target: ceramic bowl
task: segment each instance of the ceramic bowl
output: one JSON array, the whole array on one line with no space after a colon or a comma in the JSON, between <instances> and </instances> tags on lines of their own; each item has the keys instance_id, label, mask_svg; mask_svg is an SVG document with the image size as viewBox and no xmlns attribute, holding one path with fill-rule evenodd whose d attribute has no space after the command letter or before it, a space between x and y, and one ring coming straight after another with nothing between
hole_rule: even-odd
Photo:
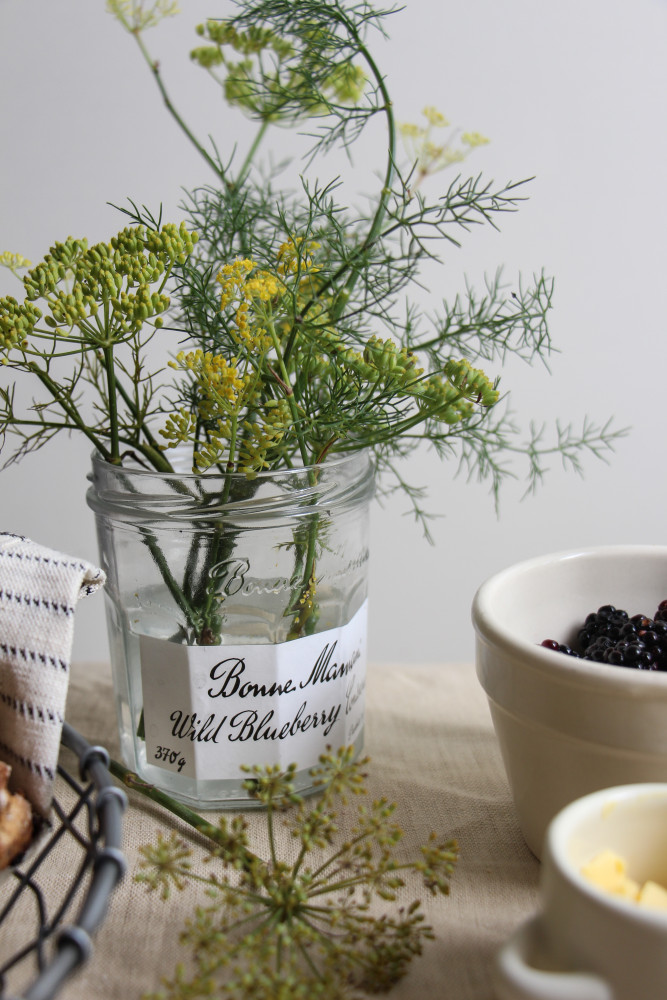
<instances>
[{"instance_id":1,"label":"ceramic bowl","mask_svg":"<svg viewBox=\"0 0 667 1000\"><path fill-rule=\"evenodd\" d=\"M552 1000L650 1000L667 995L667 910L642 908L633 900L621 898L589 882L581 868L603 851L611 850L626 862L628 875L641 885L650 880L667 888L667 783L633 785L601 790L573 802L558 814L548 827L541 873L541 910L516 931L499 953L496 968L496 995L499 1000L525 1000L526 996Z\"/></svg>"},{"instance_id":2,"label":"ceramic bowl","mask_svg":"<svg viewBox=\"0 0 667 1000\"><path fill-rule=\"evenodd\" d=\"M667 781L667 673L643 671L577 659L539 645L546 638L571 644L588 613L607 603L635 613L653 614L661 600L667 598L667 546L616 546L556 553L519 563L489 578L474 597L472 613L476 636L476 665L478 678L487 696L521 829L529 848L540 858L547 823L568 803L598 789L634 783Z\"/></svg>"}]
</instances>

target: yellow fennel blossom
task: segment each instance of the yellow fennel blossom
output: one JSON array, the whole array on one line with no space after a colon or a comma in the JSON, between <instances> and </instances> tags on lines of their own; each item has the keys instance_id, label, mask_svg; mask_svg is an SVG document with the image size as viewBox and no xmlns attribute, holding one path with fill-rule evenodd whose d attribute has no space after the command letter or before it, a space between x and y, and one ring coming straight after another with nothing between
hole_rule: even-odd
<instances>
[{"instance_id":1,"label":"yellow fennel blossom","mask_svg":"<svg viewBox=\"0 0 667 1000\"><path fill-rule=\"evenodd\" d=\"M193 471L205 471L213 465L220 462L229 452L231 436L231 421L220 419L207 428L206 439L199 441L193 455Z\"/></svg>"},{"instance_id":2,"label":"yellow fennel blossom","mask_svg":"<svg viewBox=\"0 0 667 1000\"><path fill-rule=\"evenodd\" d=\"M429 125L437 127L446 127L450 125L450 123L446 118L439 110L432 106L428 106L423 109L422 113L426 119Z\"/></svg>"},{"instance_id":3,"label":"yellow fennel blossom","mask_svg":"<svg viewBox=\"0 0 667 1000\"><path fill-rule=\"evenodd\" d=\"M377 372L377 376L383 383L404 386L409 383L416 381L423 375L423 369L418 367L416 357L408 351L405 347L398 349L396 343L390 339L383 340L373 335L366 344L363 355L364 362Z\"/></svg>"},{"instance_id":4,"label":"yellow fennel blossom","mask_svg":"<svg viewBox=\"0 0 667 1000\"><path fill-rule=\"evenodd\" d=\"M182 407L180 410L170 415L167 420L165 425L160 432L161 436L165 438L168 443L161 448L174 448L181 444L186 443L192 440L196 432L196 427L197 423L195 415Z\"/></svg>"},{"instance_id":5,"label":"yellow fennel blossom","mask_svg":"<svg viewBox=\"0 0 667 1000\"><path fill-rule=\"evenodd\" d=\"M239 305L235 315L235 321L237 330L236 339L255 359L255 367L258 367L258 357L267 354L273 345L272 339L265 327L257 323L247 301L243 301Z\"/></svg>"},{"instance_id":6,"label":"yellow fennel blossom","mask_svg":"<svg viewBox=\"0 0 667 1000\"><path fill-rule=\"evenodd\" d=\"M32 263L21 255L10 251L0 252L0 266L4 266L14 273L16 274L18 270L32 267Z\"/></svg>"},{"instance_id":7,"label":"yellow fennel blossom","mask_svg":"<svg viewBox=\"0 0 667 1000\"><path fill-rule=\"evenodd\" d=\"M238 419L238 415L248 404L254 382L251 376L240 374L235 359L227 360L222 356L198 350L180 352L170 366L191 373L195 381L198 399L195 415L184 408L169 417L160 434L168 441L167 447L174 447L180 443L189 442L194 443L193 466L195 471L203 471L227 455L228 462L232 460L230 452Z\"/></svg>"},{"instance_id":8,"label":"yellow fennel blossom","mask_svg":"<svg viewBox=\"0 0 667 1000\"><path fill-rule=\"evenodd\" d=\"M446 424L453 425L468 419L473 415L474 405L469 399L462 397L459 391L448 381L438 374L433 374L419 386L417 397L420 407L429 411L431 417Z\"/></svg>"},{"instance_id":9,"label":"yellow fennel blossom","mask_svg":"<svg viewBox=\"0 0 667 1000\"><path fill-rule=\"evenodd\" d=\"M466 132L461 137L461 141L471 148L475 148L479 146L488 144L490 140L478 132Z\"/></svg>"},{"instance_id":10,"label":"yellow fennel blossom","mask_svg":"<svg viewBox=\"0 0 667 1000\"><path fill-rule=\"evenodd\" d=\"M117 18L128 31L137 32L157 25L164 18L174 16L180 13L178 5L174 0L153 0L153 2L146 2L146 0L107 0L107 11Z\"/></svg>"},{"instance_id":11,"label":"yellow fennel blossom","mask_svg":"<svg viewBox=\"0 0 667 1000\"><path fill-rule=\"evenodd\" d=\"M314 263L313 253L320 248L320 244L312 240L306 240L302 237L291 236L289 240L280 245L277 255L277 267L278 273L284 276L307 272L316 273L320 270Z\"/></svg>"},{"instance_id":12,"label":"yellow fennel blossom","mask_svg":"<svg viewBox=\"0 0 667 1000\"><path fill-rule=\"evenodd\" d=\"M239 305L235 315L235 321L240 338L250 346L252 338L252 332L250 320L250 310L248 302L242 301Z\"/></svg>"},{"instance_id":13,"label":"yellow fennel blossom","mask_svg":"<svg viewBox=\"0 0 667 1000\"><path fill-rule=\"evenodd\" d=\"M486 144L491 141L478 132L465 132L460 138L460 143L456 143L457 130L452 130L443 143L433 141L432 132L433 128L447 128L450 124L446 117L433 106L428 106L423 109L422 113L426 120L426 126L407 123L398 126L408 154L416 169L416 185L426 176L463 161L473 149Z\"/></svg>"},{"instance_id":14,"label":"yellow fennel blossom","mask_svg":"<svg viewBox=\"0 0 667 1000\"><path fill-rule=\"evenodd\" d=\"M361 101L367 82L367 77L362 67L353 64L347 60L338 64L324 81L322 90L331 92L332 96L342 104L355 105Z\"/></svg>"},{"instance_id":15,"label":"yellow fennel blossom","mask_svg":"<svg viewBox=\"0 0 667 1000\"><path fill-rule=\"evenodd\" d=\"M255 418L244 420L237 435L238 455L235 464L229 451L232 435L231 421L221 419L206 425L206 440L198 442L194 457L195 470L202 471L225 458L230 466L233 462L234 468L252 478L261 470L270 467L268 451L278 445L291 425L291 416L287 400L268 400L264 405L261 415L257 414Z\"/></svg>"},{"instance_id":16,"label":"yellow fennel blossom","mask_svg":"<svg viewBox=\"0 0 667 1000\"><path fill-rule=\"evenodd\" d=\"M265 302L270 301L281 294L283 287L278 277L270 271L257 269L257 263L247 257L224 265L217 276L217 282L222 286L221 301L222 310L234 301L247 302L254 299Z\"/></svg>"},{"instance_id":17,"label":"yellow fennel blossom","mask_svg":"<svg viewBox=\"0 0 667 1000\"><path fill-rule=\"evenodd\" d=\"M406 139L414 139L421 138L425 133L425 129L417 124L409 122L399 123L398 128L399 133Z\"/></svg>"},{"instance_id":18,"label":"yellow fennel blossom","mask_svg":"<svg viewBox=\"0 0 667 1000\"><path fill-rule=\"evenodd\" d=\"M331 105L355 105L360 102L367 84L367 77L363 69L345 58L335 64L326 56L326 62L317 57L324 39L320 30L315 25L310 35L311 44L302 49L295 47L289 36L282 37L272 30L254 24L245 32L228 22L210 20L197 27L197 32L206 42L191 51L190 57L203 68L222 67L226 74L217 78L228 103L266 121L291 121L331 114ZM237 60L232 54L224 51L226 45L243 58Z\"/></svg>"},{"instance_id":19,"label":"yellow fennel blossom","mask_svg":"<svg viewBox=\"0 0 667 1000\"><path fill-rule=\"evenodd\" d=\"M225 308L228 304L238 298L242 298L242 289L248 274L257 266L253 260L245 258L224 265L218 274L216 280L222 286L221 301L221 309Z\"/></svg>"},{"instance_id":20,"label":"yellow fennel blossom","mask_svg":"<svg viewBox=\"0 0 667 1000\"><path fill-rule=\"evenodd\" d=\"M426 172L431 173L453 164L462 162L465 158L466 154L464 150L459 148L453 148L449 146L439 146L430 142L424 142L422 149L421 169Z\"/></svg>"},{"instance_id":21,"label":"yellow fennel blossom","mask_svg":"<svg viewBox=\"0 0 667 1000\"><path fill-rule=\"evenodd\" d=\"M465 359L451 359L444 365L444 375L458 392L467 398L483 406L492 406L498 401L499 395L495 385L488 377L483 370L475 368Z\"/></svg>"},{"instance_id":22,"label":"yellow fennel blossom","mask_svg":"<svg viewBox=\"0 0 667 1000\"><path fill-rule=\"evenodd\" d=\"M262 270L254 272L252 276L247 278L244 288L245 297L249 299L256 299L262 302L268 302L278 297L283 292L283 287L277 277L269 271Z\"/></svg>"},{"instance_id":23,"label":"yellow fennel blossom","mask_svg":"<svg viewBox=\"0 0 667 1000\"><path fill-rule=\"evenodd\" d=\"M43 314L30 300L20 304L13 296L0 297L0 352L3 356L1 362L4 366L9 361L5 355L13 348L24 349L28 346L27 338L32 332L34 327Z\"/></svg>"},{"instance_id":24,"label":"yellow fennel blossom","mask_svg":"<svg viewBox=\"0 0 667 1000\"><path fill-rule=\"evenodd\" d=\"M270 466L267 456L269 450L279 444L293 422L288 401L284 399L269 399L264 405L261 417L244 421L240 447L238 464L239 470L250 476Z\"/></svg>"},{"instance_id":25,"label":"yellow fennel blossom","mask_svg":"<svg viewBox=\"0 0 667 1000\"><path fill-rule=\"evenodd\" d=\"M198 349L190 352L179 352L175 362L169 362L171 367L192 372L198 384L207 396L214 396L219 401L223 401L233 406L237 403L239 395L245 388L245 380L239 373L233 358L230 363L222 355L215 355Z\"/></svg>"},{"instance_id":26,"label":"yellow fennel blossom","mask_svg":"<svg viewBox=\"0 0 667 1000\"><path fill-rule=\"evenodd\" d=\"M71 238L54 244L41 262L23 278L27 299L34 300L42 298L48 302L51 314L43 322L64 335L76 325L81 331L89 318L96 315L101 304L105 302L103 323L107 334L118 340L139 332L147 320L152 320L151 326L158 327L162 324L160 316L170 305L169 297L163 292L164 276L174 265L184 263L197 241L197 234L188 232L184 225L165 224L157 230L151 230L142 225L127 227L106 243L89 246L86 240ZM159 284L155 291L150 290L153 284Z\"/></svg>"},{"instance_id":27,"label":"yellow fennel blossom","mask_svg":"<svg viewBox=\"0 0 667 1000\"><path fill-rule=\"evenodd\" d=\"M258 269L255 261L249 258L243 258L224 265L217 277L218 283L222 286L221 303L221 311L231 305L236 304L234 319L237 330L237 339L247 351L255 355L267 354L272 345L272 339L265 326L269 314L262 304L271 302L270 313L284 292L284 286L279 276L271 271Z\"/></svg>"}]
</instances>

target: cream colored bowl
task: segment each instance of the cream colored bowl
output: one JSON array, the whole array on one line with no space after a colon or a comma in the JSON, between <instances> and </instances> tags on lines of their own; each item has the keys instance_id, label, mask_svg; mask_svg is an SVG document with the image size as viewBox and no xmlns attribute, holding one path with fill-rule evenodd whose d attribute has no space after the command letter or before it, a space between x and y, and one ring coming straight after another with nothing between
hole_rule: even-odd
<instances>
[{"instance_id":1,"label":"cream colored bowl","mask_svg":"<svg viewBox=\"0 0 667 1000\"><path fill-rule=\"evenodd\" d=\"M611 546L551 554L514 565L488 579L474 597L472 613L476 636L477 677L486 693L522 832L530 849L540 858L547 824L567 804L597 789L640 782L667 782L667 673L648 672L576 659L539 646L545 638L571 643L587 614L607 603L634 613L653 614L661 600L667 599L667 546Z\"/></svg>"},{"instance_id":2,"label":"cream colored bowl","mask_svg":"<svg viewBox=\"0 0 667 1000\"><path fill-rule=\"evenodd\" d=\"M643 908L632 900L621 898L589 882L581 869L602 852L608 849L626 861L628 873L641 885L649 879L667 888L667 784L637 784L602 790L572 802L549 825L541 874L541 910L514 933L497 957L495 987L498 1000L628 1000L657 1000L667 995L667 910Z\"/></svg>"}]
</instances>

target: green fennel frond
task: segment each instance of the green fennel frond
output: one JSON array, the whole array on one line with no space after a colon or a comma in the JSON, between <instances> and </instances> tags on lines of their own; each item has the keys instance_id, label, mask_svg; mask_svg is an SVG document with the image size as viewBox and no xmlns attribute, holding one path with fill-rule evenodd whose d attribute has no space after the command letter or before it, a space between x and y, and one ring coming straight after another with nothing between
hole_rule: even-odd
<instances>
[{"instance_id":1,"label":"green fennel frond","mask_svg":"<svg viewBox=\"0 0 667 1000\"><path fill-rule=\"evenodd\" d=\"M414 880L431 894L447 896L458 853L456 842L431 834L413 861L406 861L400 847L403 833L394 818L397 807L383 798L368 803L365 778L369 760L354 761L351 747L323 754L312 774L322 793L314 800L305 800L293 792L294 768L246 767L248 791L264 806L269 858L248 857L247 827L242 818L237 821L235 837L226 836L225 847L213 846L203 867L193 859L194 851L176 834L143 848L138 880L167 900L172 888L180 889L188 883L204 885L207 902L198 901L180 937L187 956L150 1000L174 1000L186 996L194 1000L210 996L297 997L339 1000L357 995L357 991L383 992L399 981L433 935L418 900L405 905L397 903L398 893Z\"/></svg>"}]
</instances>

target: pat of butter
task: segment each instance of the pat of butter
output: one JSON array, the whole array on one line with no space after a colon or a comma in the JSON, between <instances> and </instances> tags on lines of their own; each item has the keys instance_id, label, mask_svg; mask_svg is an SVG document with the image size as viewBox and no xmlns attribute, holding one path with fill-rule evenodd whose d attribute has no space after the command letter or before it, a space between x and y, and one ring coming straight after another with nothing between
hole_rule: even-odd
<instances>
[{"instance_id":1,"label":"pat of butter","mask_svg":"<svg viewBox=\"0 0 667 1000\"><path fill-rule=\"evenodd\" d=\"M600 888L612 894L622 896L626 898L637 900L640 892L640 887L638 883L628 877L626 863L622 858L610 850L606 850L595 856L587 865L582 868L582 874Z\"/></svg>"},{"instance_id":2,"label":"pat of butter","mask_svg":"<svg viewBox=\"0 0 667 1000\"><path fill-rule=\"evenodd\" d=\"M638 901L640 905L647 907L667 910L667 890L660 885L654 882L649 880L644 885L641 890Z\"/></svg>"},{"instance_id":3,"label":"pat of butter","mask_svg":"<svg viewBox=\"0 0 667 1000\"><path fill-rule=\"evenodd\" d=\"M642 886L627 875L626 861L614 852L607 849L597 855L581 869L581 873L598 887L609 893L635 902L642 907L667 910L667 889L650 880Z\"/></svg>"}]
</instances>

